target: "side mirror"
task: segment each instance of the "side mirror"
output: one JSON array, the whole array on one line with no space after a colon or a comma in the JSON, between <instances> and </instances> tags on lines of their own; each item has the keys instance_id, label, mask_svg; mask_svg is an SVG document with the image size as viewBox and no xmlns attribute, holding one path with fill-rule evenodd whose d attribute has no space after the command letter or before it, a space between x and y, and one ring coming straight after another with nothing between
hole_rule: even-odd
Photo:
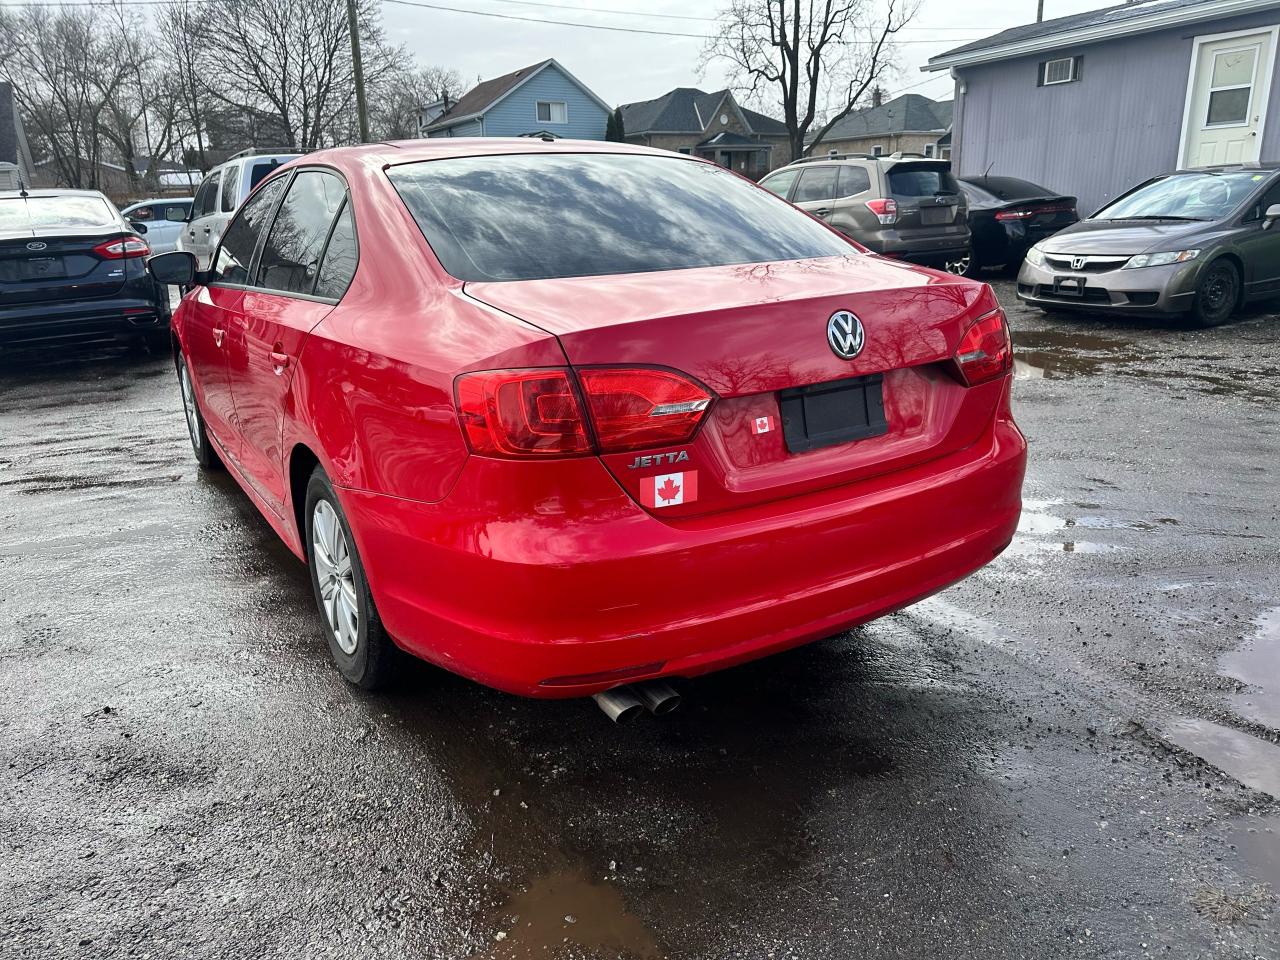
<instances>
[{"instance_id":1,"label":"side mirror","mask_svg":"<svg viewBox=\"0 0 1280 960\"><path fill-rule=\"evenodd\" d=\"M198 263L195 255L184 251L178 251L153 256L147 263L147 268L153 279L159 283L168 285L189 286L195 282Z\"/></svg>"},{"instance_id":2,"label":"side mirror","mask_svg":"<svg viewBox=\"0 0 1280 960\"><path fill-rule=\"evenodd\" d=\"M140 221L129 221L131 228L140 235L145 235L148 231L146 224Z\"/></svg>"},{"instance_id":3,"label":"side mirror","mask_svg":"<svg viewBox=\"0 0 1280 960\"><path fill-rule=\"evenodd\" d=\"M1280 219L1280 203L1276 203L1267 208L1264 213L1263 222L1263 229L1272 229Z\"/></svg>"}]
</instances>

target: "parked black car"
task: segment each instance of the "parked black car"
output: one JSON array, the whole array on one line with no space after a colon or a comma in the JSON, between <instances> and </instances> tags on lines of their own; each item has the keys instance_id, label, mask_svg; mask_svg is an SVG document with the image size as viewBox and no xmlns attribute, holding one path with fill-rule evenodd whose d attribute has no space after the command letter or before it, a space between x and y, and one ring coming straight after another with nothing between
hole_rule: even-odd
<instances>
[{"instance_id":1,"label":"parked black car","mask_svg":"<svg viewBox=\"0 0 1280 960\"><path fill-rule=\"evenodd\" d=\"M1076 197L1057 195L1052 191L1024 180L1000 175L958 179L959 185L967 200L969 225L971 232L971 253L965 275L974 276L984 267L1019 266L1027 250L1037 242L1079 221Z\"/></svg>"},{"instance_id":2,"label":"parked black car","mask_svg":"<svg viewBox=\"0 0 1280 960\"><path fill-rule=\"evenodd\" d=\"M143 340L167 350L170 313L167 291L155 283L144 267L151 249L104 195L96 191L51 189L0 192L0 347L50 340Z\"/></svg>"}]
</instances>

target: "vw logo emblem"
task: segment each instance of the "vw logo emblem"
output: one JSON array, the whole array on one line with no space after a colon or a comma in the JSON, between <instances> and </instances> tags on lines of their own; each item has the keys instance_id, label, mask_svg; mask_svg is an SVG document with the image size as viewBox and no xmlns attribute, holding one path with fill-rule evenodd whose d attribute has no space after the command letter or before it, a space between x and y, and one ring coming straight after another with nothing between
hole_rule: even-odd
<instances>
[{"instance_id":1,"label":"vw logo emblem","mask_svg":"<svg viewBox=\"0 0 1280 960\"><path fill-rule=\"evenodd\" d=\"M1086 265L1088 261L1088 257L1074 257L1071 262L1071 266L1073 270L1082 270Z\"/></svg>"},{"instance_id":2,"label":"vw logo emblem","mask_svg":"<svg viewBox=\"0 0 1280 960\"><path fill-rule=\"evenodd\" d=\"M39 241L35 241L33 242L29 242L26 246L29 251L42 251L47 249L47 244Z\"/></svg>"},{"instance_id":3,"label":"vw logo emblem","mask_svg":"<svg viewBox=\"0 0 1280 960\"><path fill-rule=\"evenodd\" d=\"M864 330L859 318L849 311L841 310L833 314L828 321L827 338L832 351L840 358L848 360L855 358L863 349L865 338Z\"/></svg>"}]
</instances>

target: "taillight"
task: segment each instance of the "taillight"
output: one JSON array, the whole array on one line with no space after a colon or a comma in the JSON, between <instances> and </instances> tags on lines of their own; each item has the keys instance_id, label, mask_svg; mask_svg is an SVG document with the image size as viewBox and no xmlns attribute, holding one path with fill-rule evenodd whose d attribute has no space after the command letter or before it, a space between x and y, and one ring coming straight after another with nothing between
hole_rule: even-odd
<instances>
[{"instance_id":1,"label":"taillight","mask_svg":"<svg viewBox=\"0 0 1280 960\"><path fill-rule=\"evenodd\" d=\"M587 454L592 450L581 408L568 373L557 369L489 371L463 375L456 382L456 398L461 423L472 450L477 454L506 457L569 456Z\"/></svg>"},{"instance_id":2,"label":"taillight","mask_svg":"<svg viewBox=\"0 0 1280 960\"><path fill-rule=\"evenodd\" d=\"M1004 376L1012 367L1012 345L1006 320L1003 311L998 310L979 319L966 330L955 353L955 361L964 383L970 387Z\"/></svg>"},{"instance_id":3,"label":"taillight","mask_svg":"<svg viewBox=\"0 0 1280 960\"><path fill-rule=\"evenodd\" d=\"M614 452L686 442L695 433L712 399L711 394L697 383L673 371L643 368L587 368L576 370L602 452Z\"/></svg>"},{"instance_id":4,"label":"taillight","mask_svg":"<svg viewBox=\"0 0 1280 960\"><path fill-rule=\"evenodd\" d=\"M893 225L897 219L897 205L895 200L891 198L885 199L876 199L865 201L865 205L876 215L879 222L883 225Z\"/></svg>"},{"instance_id":5,"label":"taillight","mask_svg":"<svg viewBox=\"0 0 1280 960\"><path fill-rule=\"evenodd\" d=\"M103 242L93 248L93 253L104 260L113 260L148 256L151 252L149 245L142 239L135 237L129 237L116 240Z\"/></svg>"},{"instance_id":6,"label":"taillight","mask_svg":"<svg viewBox=\"0 0 1280 960\"><path fill-rule=\"evenodd\" d=\"M674 371L646 368L587 367L574 370L592 420L596 443L589 436L581 402L569 371L558 369L499 370L465 374L456 379L455 391L460 420L471 449L479 455L516 458L577 456L594 452L615 452L685 442L693 437L713 396L699 384Z\"/></svg>"},{"instance_id":7,"label":"taillight","mask_svg":"<svg viewBox=\"0 0 1280 960\"><path fill-rule=\"evenodd\" d=\"M1048 214L1069 213L1074 216L1076 211L1072 205L1052 205L1016 208L998 211L994 217L997 221L1013 221L1029 219L1037 215Z\"/></svg>"}]
</instances>

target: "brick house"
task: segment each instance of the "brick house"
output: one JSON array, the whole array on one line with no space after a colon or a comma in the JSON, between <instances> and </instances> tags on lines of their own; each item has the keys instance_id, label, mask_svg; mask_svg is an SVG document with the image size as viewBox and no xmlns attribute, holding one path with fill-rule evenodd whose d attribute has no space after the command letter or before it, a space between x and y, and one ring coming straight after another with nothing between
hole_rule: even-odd
<instances>
[{"instance_id":1,"label":"brick house","mask_svg":"<svg viewBox=\"0 0 1280 960\"><path fill-rule=\"evenodd\" d=\"M625 138L628 142L712 159L724 166L755 180L791 160L787 130L782 122L740 106L728 89L709 93L693 88L677 88L656 99L621 105Z\"/></svg>"},{"instance_id":2,"label":"brick house","mask_svg":"<svg viewBox=\"0 0 1280 960\"><path fill-rule=\"evenodd\" d=\"M881 104L877 90L873 95L872 106L853 112L838 122L810 152L810 156L821 156L830 152L887 155L897 152L922 154L929 157L950 158L951 101L935 101L918 94L905 94Z\"/></svg>"}]
</instances>

